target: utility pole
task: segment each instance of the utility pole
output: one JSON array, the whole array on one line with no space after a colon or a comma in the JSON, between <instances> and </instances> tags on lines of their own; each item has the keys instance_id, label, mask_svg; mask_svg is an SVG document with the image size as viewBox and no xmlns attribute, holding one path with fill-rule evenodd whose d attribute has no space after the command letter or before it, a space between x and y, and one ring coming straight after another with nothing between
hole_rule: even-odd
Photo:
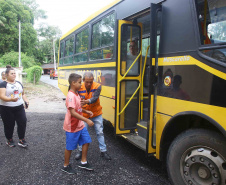
<instances>
[{"instance_id":1,"label":"utility pole","mask_svg":"<svg viewBox=\"0 0 226 185\"><path fill-rule=\"evenodd\" d=\"M21 65L21 23L19 19L19 67L23 67Z\"/></svg>"}]
</instances>

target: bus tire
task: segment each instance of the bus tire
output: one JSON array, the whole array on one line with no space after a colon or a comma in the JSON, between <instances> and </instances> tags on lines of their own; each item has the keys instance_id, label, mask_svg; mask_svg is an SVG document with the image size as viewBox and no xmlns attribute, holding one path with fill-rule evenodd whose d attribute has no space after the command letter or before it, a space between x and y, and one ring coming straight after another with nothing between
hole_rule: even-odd
<instances>
[{"instance_id":1,"label":"bus tire","mask_svg":"<svg viewBox=\"0 0 226 185\"><path fill-rule=\"evenodd\" d=\"M191 129L179 135L172 143L168 151L167 158L167 170L172 184L176 185L191 184L195 185L216 184L220 185L226 183L226 141L225 137L218 133L213 131L202 129Z\"/></svg>"}]
</instances>

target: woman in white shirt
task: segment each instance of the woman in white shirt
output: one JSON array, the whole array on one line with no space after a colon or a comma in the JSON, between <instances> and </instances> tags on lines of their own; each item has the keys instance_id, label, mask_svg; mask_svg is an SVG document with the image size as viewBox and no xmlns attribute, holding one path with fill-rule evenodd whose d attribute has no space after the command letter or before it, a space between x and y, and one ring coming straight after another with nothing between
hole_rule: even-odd
<instances>
[{"instance_id":1,"label":"woman in white shirt","mask_svg":"<svg viewBox=\"0 0 226 185\"><path fill-rule=\"evenodd\" d=\"M29 104L28 100L26 97L24 93L23 87L21 83L15 80L16 79L16 75L15 71L12 67L8 65L5 73L6 73L6 78L7 80L1 83L0 84L0 95L1 103L0 101L1 110L1 114L2 120L4 124L4 128L5 136L7 140L6 144L10 147L15 147L15 145L13 139L13 134L15 125L15 121L17 124L17 129L19 140L18 145L22 147L27 147L27 144L24 138L25 137L26 125L27 120L23 104L25 103L25 107L27 108Z\"/></svg>"}]
</instances>

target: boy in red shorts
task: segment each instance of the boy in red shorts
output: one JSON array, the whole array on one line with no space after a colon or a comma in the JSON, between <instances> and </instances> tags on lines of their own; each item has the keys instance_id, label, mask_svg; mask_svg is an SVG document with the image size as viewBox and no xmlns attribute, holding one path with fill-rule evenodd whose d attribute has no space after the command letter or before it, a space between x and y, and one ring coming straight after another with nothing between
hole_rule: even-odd
<instances>
[{"instance_id":1,"label":"boy in red shorts","mask_svg":"<svg viewBox=\"0 0 226 185\"><path fill-rule=\"evenodd\" d=\"M87 155L89 143L91 143L91 139L89 134L85 126L83 121L85 121L89 126L93 126L94 124L91 120L86 118L82 116L82 112L86 113L92 116L93 113L90 111L82 110L82 108L80 102L81 101L80 96L79 96L77 91L81 88L81 81L82 77L79 74L71 73L68 80L70 85L70 89L67 96L66 101L67 112L65 116L64 124L63 128L66 132L66 142L65 157L64 166L61 171L67 172L69 174L74 174L76 173L69 163L70 158L72 150L76 149L78 144L83 146L82 147L82 157L81 162L78 167L83 168L87 170L93 170L93 169L87 161Z\"/></svg>"}]
</instances>

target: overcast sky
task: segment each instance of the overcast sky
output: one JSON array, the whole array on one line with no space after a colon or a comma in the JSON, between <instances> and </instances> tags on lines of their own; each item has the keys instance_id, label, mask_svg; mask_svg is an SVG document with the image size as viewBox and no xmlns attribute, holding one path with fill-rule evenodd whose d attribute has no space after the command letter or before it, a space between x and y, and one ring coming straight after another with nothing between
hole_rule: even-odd
<instances>
[{"instance_id":1,"label":"overcast sky","mask_svg":"<svg viewBox=\"0 0 226 185\"><path fill-rule=\"evenodd\" d=\"M39 8L45 10L47 13L48 18L45 20L41 19L37 22L36 20L35 24L35 28L41 22L47 22L49 25L54 26L58 26L61 30L63 35L69 31L78 24L97 11L102 8L116 0L58 0L60 1L54 0L36 0L37 4L39 4Z\"/></svg>"}]
</instances>

